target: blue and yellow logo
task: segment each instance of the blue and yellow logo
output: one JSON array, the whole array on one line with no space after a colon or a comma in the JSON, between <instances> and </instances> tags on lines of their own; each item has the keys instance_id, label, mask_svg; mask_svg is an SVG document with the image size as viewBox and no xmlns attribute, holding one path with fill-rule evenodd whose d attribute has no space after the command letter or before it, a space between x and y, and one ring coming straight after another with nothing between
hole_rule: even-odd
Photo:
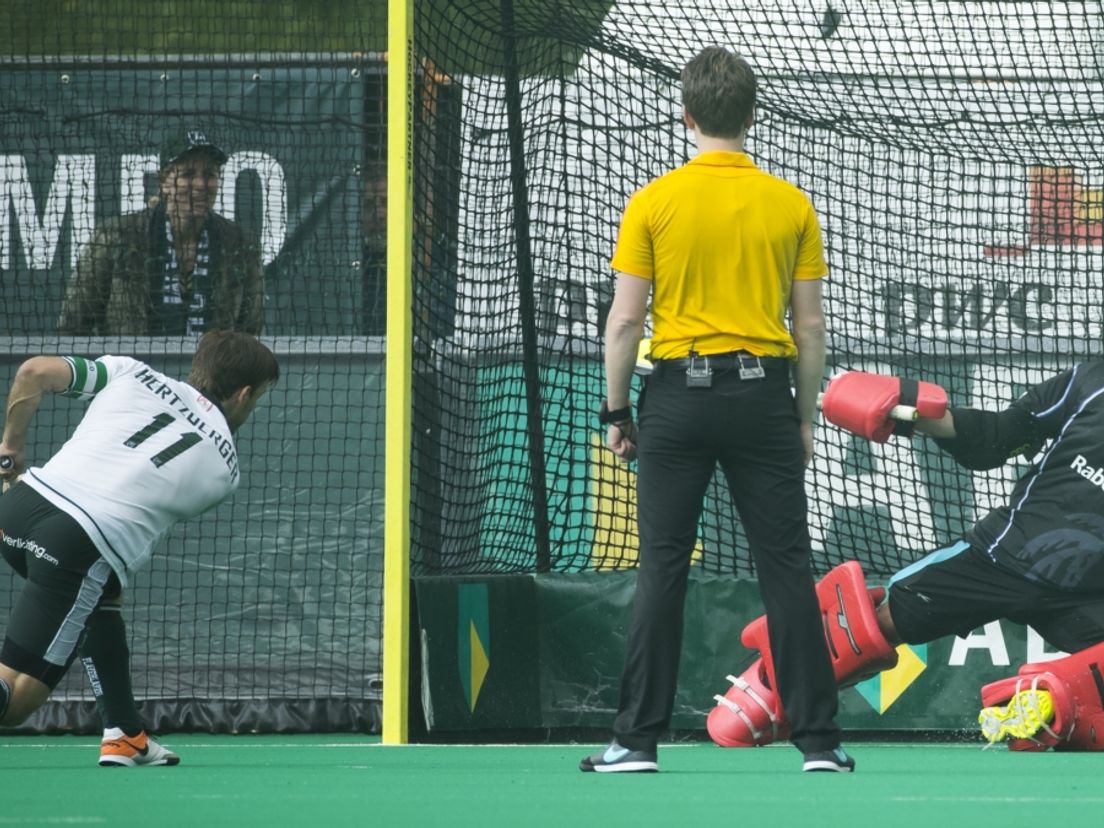
<instances>
[{"instance_id":1,"label":"blue and yellow logo","mask_svg":"<svg viewBox=\"0 0 1104 828\"><path fill-rule=\"evenodd\" d=\"M860 694L879 714L883 714L907 689L927 667L927 644L913 645L902 644L896 648L899 656L898 664L892 669L885 671L865 681L856 684L855 688Z\"/></svg>"}]
</instances>

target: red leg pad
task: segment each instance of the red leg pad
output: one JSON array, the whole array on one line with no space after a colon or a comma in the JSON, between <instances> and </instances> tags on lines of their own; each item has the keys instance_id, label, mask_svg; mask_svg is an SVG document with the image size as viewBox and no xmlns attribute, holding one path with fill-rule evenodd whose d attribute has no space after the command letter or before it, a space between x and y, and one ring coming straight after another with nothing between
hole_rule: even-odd
<instances>
[{"instance_id":1,"label":"red leg pad","mask_svg":"<svg viewBox=\"0 0 1104 828\"><path fill-rule=\"evenodd\" d=\"M849 686L895 666L898 660L896 649L886 640L878 625L876 607L885 597L883 588L867 589L861 567L856 561L850 561L832 569L816 586L816 591L826 638L834 672L839 686ZM761 653L771 687L776 686L767 628L766 615L751 621L742 631L741 640L744 645Z\"/></svg>"},{"instance_id":2,"label":"red leg pad","mask_svg":"<svg viewBox=\"0 0 1104 828\"><path fill-rule=\"evenodd\" d=\"M1060 680L1068 691L1068 732L1064 733L1057 727L1051 727L1063 737L1054 747L1058 750L1083 751L1104 751L1104 641L1063 658L1047 662L1024 664L1019 671L1019 675L1025 677L1037 675L1052 676ZM1055 701L1057 723L1060 707L1056 696Z\"/></svg>"},{"instance_id":3,"label":"red leg pad","mask_svg":"<svg viewBox=\"0 0 1104 828\"><path fill-rule=\"evenodd\" d=\"M1098 644L1057 660L1025 664L1018 671L1019 676L1028 676L1040 673L1050 673L1062 679L1069 687L1078 703L1087 709L1100 710L1104 711L1104 642Z\"/></svg>"},{"instance_id":4,"label":"red leg pad","mask_svg":"<svg viewBox=\"0 0 1104 828\"><path fill-rule=\"evenodd\" d=\"M768 636L766 615L765 613L747 624L741 634L741 643L749 649L759 651L767 680L772 687L776 686L773 659Z\"/></svg>"},{"instance_id":5,"label":"red leg pad","mask_svg":"<svg viewBox=\"0 0 1104 828\"><path fill-rule=\"evenodd\" d=\"M1073 732L1068 739L1055 745L1055 751L1104 751L1104 712L1098 711L1091 713L1082 710Z\"/></svg>"},{"instance_id":6,"label":"red leg pad","mask_svg":"<svg viewBox=\"0 0 1104 828\"><path fill-rule=\"evenodd\" d=\"M724 696L714 696L717 704L707 717L707 729L714 742L723 747L752 747L766 745L789 736L789 726L775 693L765 682L765 667L762 659L757 659L740 677L728 676L733 685Z\"/></svg>"}]
</instances>

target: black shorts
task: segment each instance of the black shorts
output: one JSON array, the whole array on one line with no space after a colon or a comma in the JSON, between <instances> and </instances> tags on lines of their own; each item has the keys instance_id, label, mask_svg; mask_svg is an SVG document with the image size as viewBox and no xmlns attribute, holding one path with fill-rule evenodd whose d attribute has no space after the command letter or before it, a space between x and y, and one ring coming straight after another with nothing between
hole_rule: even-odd
<instances>
[{"instance_id":1,"label":"black shorts","mask_svg":"<svg viewBox=\"0 0 1104 828\"><path fill-rule=\"evenodd\" d=\"M1104 641L1104 595L1073 592L1027 580L1022 575L1000 566L964 540L932 553L897 573L889 582L890 612L898 632L906 643L923 643L948 635L966 636L974 630L994 620L1003 619L1031 626L1053 647L1071 653Z\"/></svg>"},{"instance_id":2,"label":"black shorts","mask_svg":"<svg viewBox=\"0 0 1104 828\"><path fill-rule=\"evenodd\" d=\"M0 656L0 663L40 680L52 688L56 686L74 659L93 612L104 598L117 598L122 591L118 579L79 524L24 483L18 483L0 498L0 551L7 563L26 579L14 603Z\"/></svg>"}]
</instances>

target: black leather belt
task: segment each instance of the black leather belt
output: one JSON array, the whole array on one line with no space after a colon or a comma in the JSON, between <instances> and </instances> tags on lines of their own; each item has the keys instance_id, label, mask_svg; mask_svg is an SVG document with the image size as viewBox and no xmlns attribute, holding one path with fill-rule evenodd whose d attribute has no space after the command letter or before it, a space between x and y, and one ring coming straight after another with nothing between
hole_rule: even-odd
<instances>
[{"instance_id":1,"label":"black leather belt","mask_svg":"<svg viewBox=\"0 0 1104 828\"><path fill-rule=\"evenodd\" d=\"M705 358L713 370L722 370L735 367L750 367L760 363L765 369L769 366L789 362L787 357L759 356L743 351L718 354L700 355L695 358L696 365L703 366ZM689 357L684 358L662 359L653 360L654 365L658 367L662 366L663 370L685 369L690 367L691 361Z\"/></svg>"}]
</instances>

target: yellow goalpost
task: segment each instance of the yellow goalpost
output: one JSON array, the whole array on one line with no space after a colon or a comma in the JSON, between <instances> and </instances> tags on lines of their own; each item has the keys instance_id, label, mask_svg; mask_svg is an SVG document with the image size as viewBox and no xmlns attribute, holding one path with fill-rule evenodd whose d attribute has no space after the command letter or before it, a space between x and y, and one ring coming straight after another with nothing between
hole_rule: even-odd
<instances>
[{"instance_id":1,"label":"yellow goalpost","mask_svg":"<svg viewBox=\"0 0 1104 828\"><path fill-rule=\"evenodd\" d=\"M411 308L412 220L412 140L413 0L388 0L388 134L387 239L386 416L383 635L383 707L382 740L385 745L408 743L409 698L410 582L410 472L412 367L411 362L412 328Z\"/></svg>"}]
</instances>

